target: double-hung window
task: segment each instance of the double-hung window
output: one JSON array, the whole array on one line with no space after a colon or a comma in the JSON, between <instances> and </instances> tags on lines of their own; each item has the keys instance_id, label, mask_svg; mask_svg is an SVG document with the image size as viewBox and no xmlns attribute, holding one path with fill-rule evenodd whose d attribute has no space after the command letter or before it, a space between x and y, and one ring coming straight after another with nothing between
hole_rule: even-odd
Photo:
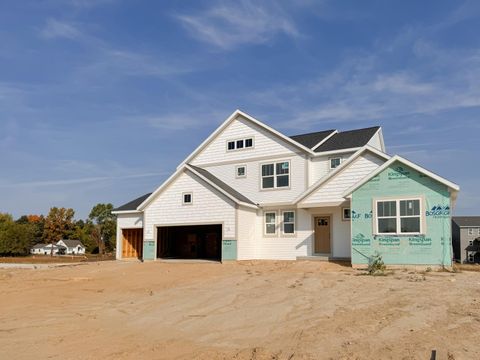
<instances>
[{"instance_id":1,"label":"double-hung window","mask_svg":"<svg viewBox=\"0 0 480 360\"><path fill-rule=\"evenodd\" d=\"M293 211L283 211L283 234L294 234L295 232L295 212Z\"/></svg>"},{"instance_id":2,"label":"double-hung window","mask_svg":"<svg viewBox=\"0 0 480 360\"><path fill-rule=\"evenodd\" d=\"M421 199L404 199L380 200L376 202L376 234L418 234L422 233Z\"/></svg>"},{"instance_id":3,"label":"double-hung window","mask_svg":"<svg viewBox=\"0 0 480 360\"><path fill-rule=\"evenodd\" d=\"M283 161L281 162L267 164L263 164L261 168L262 175L261 184L261 189L282 188L290 186L290 161Z\"/></svg>"},{"instance_id":4,"label":"double-hung window","mask_svg":"<svg viewBox=\"0 0 480 360\"><path fill-rule=\"evenodd\" d=\"M268 235L275 235L276 233L276 212L265 212L265 234Z\"/></svg>"}]
</instances>

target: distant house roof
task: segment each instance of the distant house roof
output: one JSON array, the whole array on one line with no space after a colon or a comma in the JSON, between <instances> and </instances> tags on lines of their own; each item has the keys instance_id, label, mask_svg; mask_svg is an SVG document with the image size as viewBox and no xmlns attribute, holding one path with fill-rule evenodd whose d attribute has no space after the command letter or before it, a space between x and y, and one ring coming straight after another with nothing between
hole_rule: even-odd
<instances>
[{"instance_id":1,"label":"distant house roof","mask_svg":"<svg viewBox=\"0 0 480 360\"><path fill-rule=\"evenodd\" d=\"M37 244L33 246L33 249L40 249L45 247L47 245L45 244Z\"/></svg>"},{"instance_id":2,"label":"distant house roof","mask_svg":"<svg viewBox=\"0 0 480 360\"><path fill-rule=\"evenodd\" d=\"M78 240L61 240L67 247L71 248L79 246L84 247L84 245Z\"/></svg>"},{"instance_id":3,"label":"distant house roof","mask_svg":"<svg viewBox=\"0 0 480 360\"><path fill-rule=\"evenodd\" d=\"M459 227L468 227L472 226L476 227L480 227L480 216L454 216L456 217L452 217L452 221L456 223Z\"/></svg>"},{"instance_id":4,"label":"distant house roof","mask_svg":"<svg viewBox=\"0 0 480 360\"><path fill-rule=\"evenodd\" d=\"M148 194L143 195L119 207L112 210L113 211L125 211L136 210L138 206L146 200L152 193L148 193Z\"/></svg>"},{"instance_id":5,"label":"distant house roof","mask_svg":"<svg viewBox=\"0 0 480 360\"><path fill-rule=\"evenodd\" d=\"M374 127L366 128L354 130L339 132L335 134L314 150L316 152L321 152L339 150L351 148L357 148L365 146L370 140L373 136L380 128L378 125Z\"/></svg>"},{"instance_id":6,"label":"distant house roof","mask_svg":"<svg viewBox=\"0 0 480 360\"><path fill-rule=\"evenodd\" d=\"M291 139L311 149L312 148L330 135L336 131L337 130L328 130L324 131L321 131L309 133L290 136Z\"/></svg>"},{"instance_id":7,"label":"distant house roof","mask_svg":"<svg viewBox=\"0 0 480 360\"><path fill-rule=\"evenodd\" d=\"M222 181L206 170L202 168L189 164L187 165L199 173L210 181L229 194L239 201L242 202L254 205L257 205L245 196Z\"/></svg>"}]
</instances>

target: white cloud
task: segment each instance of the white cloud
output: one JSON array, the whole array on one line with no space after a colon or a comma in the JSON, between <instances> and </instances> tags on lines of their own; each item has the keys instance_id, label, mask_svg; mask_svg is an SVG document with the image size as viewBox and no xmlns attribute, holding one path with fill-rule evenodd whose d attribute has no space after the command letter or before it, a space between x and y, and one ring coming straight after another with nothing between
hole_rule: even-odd
<instances>
[{"instance_id":1,"label":"white cloud","mask_svg":"<svg viewBox=\"0 0 480 360\"><path fill-rule=\"evenodd\" d=\"M180 21L189 31L192 35L202 41L206 42L223 49L230 49L243 44L259 44L268 42L278 34L283 34L291 37L295 37L299 36L299 32L292 21L279 6L268 2L262 2L260 3L248 0L242 0L240 1L234 1L217 3L206 11L194 14L187 14L176 16Z\"/></svg>"},{"instance_id":2,"label":"white cloud","mask_svg":"<svg viewBox=\"0 0 480 360\"><path fill-rule=\"evenodd\" d=\"M82 37L82 33L77 29L77 27L70 23L53 19L48 19L45 25L40 32L40 36L47 39L63 38L70 39L77 39Z\"/></svg>"}]
</instances>

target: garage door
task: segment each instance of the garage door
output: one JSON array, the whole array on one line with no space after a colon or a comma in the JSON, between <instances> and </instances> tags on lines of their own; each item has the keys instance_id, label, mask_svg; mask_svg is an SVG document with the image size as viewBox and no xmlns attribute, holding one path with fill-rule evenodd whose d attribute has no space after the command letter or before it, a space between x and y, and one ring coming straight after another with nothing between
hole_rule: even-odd
<instances>
[{"instance_id":1,"label":"garage door","mask_svg":"<svg viewBox=\"0 0 480 360\"><path fill-rule=\"evenodd\" d=\"M123 229L122 232L123 237L122 246L122 258L142 258L143 246L143 229Z\"/></svg>"},{"instance_id":2,"label":"garage door","mask_svg":"<svg viewBox=\"0 0 480 360\"><path fill-rule=\"evenodd\" d=\"M159 227L157 233L157 258L163 258L190 259L202 259L221 260L222 225L201 225L181 226Z\"/></svg>"}]
</instances>

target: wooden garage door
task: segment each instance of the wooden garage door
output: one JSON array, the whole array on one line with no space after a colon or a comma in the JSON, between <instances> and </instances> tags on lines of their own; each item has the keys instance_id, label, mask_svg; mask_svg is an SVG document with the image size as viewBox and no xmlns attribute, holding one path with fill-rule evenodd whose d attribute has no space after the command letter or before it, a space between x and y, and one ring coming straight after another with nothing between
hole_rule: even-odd
<instances>
[{"instance_id":1,"label":"wooden garage door","mask_svg":"<svg viewBox=\"0 0 480 360\"><path fill-rule=\"evenodd\" d=\"M143 242L143 229L123 229L122 232L123 237L122 250L122 258L142 258Z\"/></svg>"}]
</instances>

